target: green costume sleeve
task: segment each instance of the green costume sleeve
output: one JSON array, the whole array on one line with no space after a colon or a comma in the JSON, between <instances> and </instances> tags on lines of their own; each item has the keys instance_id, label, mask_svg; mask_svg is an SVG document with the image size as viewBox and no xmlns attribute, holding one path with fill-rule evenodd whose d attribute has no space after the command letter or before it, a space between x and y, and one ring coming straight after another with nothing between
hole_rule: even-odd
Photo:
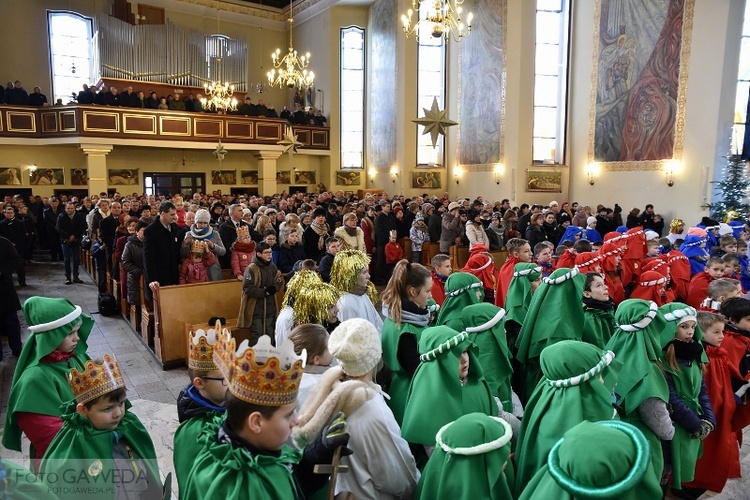
<instances>
[{"instance_id":1,"label":"green costume sleeve","mask_svg":"<svg viewBox=\"0 0 750 500\"><path fill-rule=\"evenodd\" d=\"M596 346L602 349L606 346L612 336L615 327L614 312L590 308L584 308L584 322L581 340Z\"/></svg>"},{"instance_id":2,"label":"green costume sleeve","mask_svg":"<svg viewBox=\"0 0 750 500\"><path fill-rule=\"evenodd\" d=\"M202 444L199 439L204 428L211 425L215 421L220 425L224 418L225 414L214 411L211 411L195 416L183 422L178 428L174 436L174 445L173 460L175 473L178 483L179 491L183 491L195 458L202 449Z\"/></svg>"},{"instance_id":3,"label":"green costume sleeve","mask_svg":"<svg viewBox=\"0 0 750 500\"><path fill-rule=\"evenodd\" d=\"M531 282L539 279L542 273L541 267L534 263L527 263L519 263L514 266L514 272L507 292L505 305L506 315L506 320L512 320L519 324L523 324L531 302L532 296L532 291Z\"/></svg>"},{"instance_id":4,"label":"green costume sleeve","mask_svg":"<svg viewBox=\"0 0 750 500\"><path fill-rule=\"evenodd\" d=\"M48 485L27 469L8 461L3 460L0 464L0 468L5 474L5 480L0 489L0 497L16 500L55 500L58 498L54 493L50 491Z\"/></svg>"},{"instance_id":5,"label":"green costume sleeve","mask_svg":"<svg viewBox=\"0 0 750 500\"><path fill-rule=\"evenodd\" d=\"M412 378L400 365L398 361L398 346L402 335L413 335L418 345L424 327L403 322L399 326L389 318L385 319L382 334L383 359L393 374L388 391L390 398L387 402L399 424L402 422L409 388Z\"/></svg>"},{"instance_id":6,"label":"green costume sleeve","mask_svg":"<svg viewBox=\"0 0 750 500\"><path fill-rule=\"evenodd\" d=\"M115 431L94 429L89 420L75 412L75 402L71 402L63 418L64 422L63 426L46 451L40 467L40 475L52 490L58 492L59 497L79 500L86 499L98 500L115 497L115 482L130 491L156 490L160 492L162 487L154 447L149 434L135 415L127 411ZM133 459L122 462L114 458L114 447L120 436L124 438L137 456L138 460Z\"/></svg>"},{"instance_id":7,"label":"green costume sleeve","mask_svg":"<svg viewBox=\"0 0 750 500\"><path fill-rule=\"evenodd\" d=\"M702 440L692 438L690 433L686 429L675 423L675 434L670 444L672 452L672 485L676 488L681 489L683 483L693 482L696 462L702 454ZM701 412L699 397L703 375L700 363L693 362L690 366L680 366L680 371L678 372L666 364L664 369L671 374L675 391L685 405L700 416Z\"/></svg>"},{"instance_id":8,"label":"green costume sleeve","mask_svg":"<svg viewBox=\"0 0 750 500\"><path fill-rule=\"evenodd\" d=\"M200 438L202 449L196 458L188 476L185 490L181 490L181 500L223 499L227 500L244 498L256 500L299 499L301 494L292 475L291 466L299 462L302 452L285 447L279 457L263 455L252 456L243 448L235 448L231 445L217 442L217 433L221 422L216 419L204 428Z\"/></svg>"}]
</instances>

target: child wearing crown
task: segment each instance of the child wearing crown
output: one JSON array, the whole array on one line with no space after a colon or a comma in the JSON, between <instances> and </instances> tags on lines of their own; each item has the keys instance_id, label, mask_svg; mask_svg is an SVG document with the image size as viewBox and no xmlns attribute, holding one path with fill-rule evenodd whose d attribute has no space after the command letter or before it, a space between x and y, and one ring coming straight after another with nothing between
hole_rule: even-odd
<instances>
[{"instance_id":1,"label":"child wearing crown","mask_svg":"<svg viewBox=\"0 0 750 500\"><path fill-rule=\"evenodd\" d=\"M242 280L246 268L250 265L255 253L255 243L250 236L248 226L240 226L237 230L237 236L236 241L232 244L231 263L232 274L239 280Z\"/></svg>"},{"instance_id":2,"label":"child wearing crown","mask_svg":"<svg viewBox=\"0 0 750 500\"><path fill-rule=\"evenodd\" d=\"M63 418L63 426L45 453L40 468L40 477L60 498L83 499L126 498L161 499L163 494L155 450L150 436L136 415L128 411L130 404L126 399L126 388L117 362L112 355L106 354L99 360L86 362L82 370L71 369L68 380L76 398L68 403Z\"/></svg>"},{"instance_id":3,"label":"child wearing crown","mask_svg":"<svg viewBox=\"0 0 750 500\"><path fill-rule=\"evenodd\" d=\"M31 334L24 346L16 366L11 386L2 441L4 447L21 452L21 437L22 431L31 441L30 454L34 462L34 469L38 471L38 462L53 439L63 425L61 405L75 397L66 378L72 367L82 369L84 364L89 358L86 353L87 347L86 341L93 326L93 320L82 312L81 308L62 298L50 298L34 296L26 300L23 306L23 313Z\"/></svg>"},{"instance_id":4,"label":"child wearing crown","mask_svg":"<svg viewBox=\"0 0 750 500\"><path fill-rule=\"evenodd\" d=\"M216 257L213 252L207 251L206 244L201 241L193 241L188 258L184 259L180 270L179 283L184 284L203 283L209 281L208 273L208 269L216 263Z\"/></svg>"},{"instance_id":5,"label":"child wearing crown","mask_svg":"<svg viewBox=\"0 0 750 500\"><path fill-rule=\"evenodd\" d=\"M323 487L329 475L313 473L314 464L331 464L335 449L341 446L342 456L352 453L346 448L349 438L343 417L338 415L311 444L301 451L294 450L286 444L293 428L298 422L295 409L297 396L307 353L295 354L293 343L288 339L278 348L272 347L271 338L264 335L252 349L245 340L236 350L236 344L228 330L224 329L214 347L214 360L228 383L228 393L226 399L226 418L222 421L215 420L206 426L199 439L202 449L195 459L185 487L180 492L182 500L253 498L251 499L291 499L308 497Z\"/></svg>"},{"instance_id":6,"label":"child wearing crown","mask_svg":"<svg viewBox=\"0 0 750 500\"><path fill-rule=\"evenodd\" d=\"M178 418L180 425L174 436L174 451L173 458L178 485L182 491L192 465L193 460L200 450L198 439L204 427L215 418L223 418L225 411L224 402L227 391L226 380L213 361L213 349L222 326L217 322L216 328L205 332L200 329L190 335L189 348L188 373L192 383L180 392L177 402Z\"/></svg>"}]
</instances>

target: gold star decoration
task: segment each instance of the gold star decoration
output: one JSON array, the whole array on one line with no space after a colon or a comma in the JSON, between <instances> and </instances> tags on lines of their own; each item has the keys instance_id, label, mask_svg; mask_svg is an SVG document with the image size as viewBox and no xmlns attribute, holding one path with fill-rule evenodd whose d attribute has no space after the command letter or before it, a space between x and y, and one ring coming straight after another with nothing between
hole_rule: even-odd
<instances>
[{"instance_id":1,"label":"gold star decoration","mask_svg":"<svg viewBox=\"0 0 750 500\"><path fill-rule=\"evenodd\" d=\"M285 135L283 140L277 142L277 144L284 146L283 153L289 153L290 160L294 154L297 153L297 148L304 145L297 140L298 135L293 135L291 127L287 127Z\"/></svg>"},{"instance_id":2,"label":"gold star decoration","mask_svg":"<svg viewBox=\"0 0 750 500\"><path fill-rule=\"evenodd\" d=\"M224 147L220 140L219 143L216 148L213 152L213 154L218 161L221 167L221 164L228 152Z\"/></svg>"},{"instance_id":3,"label":"gold star decoration","mask_svg":"<svg viewBox=\"0 0 750 500\"><path fill-rule=\"evenodd\" d=\"M434 97L431 109L423 108L425 116L411 121L424 126L423 135L430 132L433 149L437 144L438 134L445 136L448 127L453 126L458 124L458 122L451 120L447 117L447 110L441 110L439 109L436 97Z\"/></svg>"}]
</instances>

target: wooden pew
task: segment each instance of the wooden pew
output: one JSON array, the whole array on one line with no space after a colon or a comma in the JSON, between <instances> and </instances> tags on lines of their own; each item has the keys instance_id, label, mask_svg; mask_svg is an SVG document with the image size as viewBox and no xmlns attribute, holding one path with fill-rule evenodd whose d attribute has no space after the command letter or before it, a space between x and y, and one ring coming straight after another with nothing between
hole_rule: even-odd
<instances>
[{"instance_id":1,"label":"wooden pew","mask_svg":"<svg viewBox=\"0 0 750 500\"><path fill-rule=\"evenodd\" d=\"M451 262L454 272L460 271L465 265L468 260L469 252L468 247L464 246L454 246L456 245L450 247L450 254ZM507 258L508 254L506 250L494 251L489 252L492 256L495 265L499 270Z\"/></svg>"}]
</instances>

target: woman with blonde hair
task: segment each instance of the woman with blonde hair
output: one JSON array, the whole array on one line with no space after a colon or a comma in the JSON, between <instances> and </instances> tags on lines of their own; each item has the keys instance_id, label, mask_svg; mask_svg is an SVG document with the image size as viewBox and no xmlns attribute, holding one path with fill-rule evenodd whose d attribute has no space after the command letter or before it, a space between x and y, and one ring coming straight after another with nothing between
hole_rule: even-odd
<instances>
[{"instance_id":1,"label":"woman with blonde hair","mask_svg":"<svg viewBox=\"0 0 750 500\"><path fill-rule=\"evenodd\" d=\"M279 226L278 237L278 241L279 245L285 243L288 235L291 231L296 229L301 237L303 229L300 225L300 219L298 215L293 213L289 213L285 215L285 219Z\"/></svg>"},{"instance_id":2,"label":"woman with blonde hair","mask_svg":"<svg viewBox=\"0 0 750 500\"><path fill-rule=\"evenodd\" d=\"M340 250L352 249L366 252L366 248L363 230L358 225L358 219L356 213L350 212L343 215L343 225L338 228L334 231L334 236L338 238L341 244Z\"/></svg>"},{"instance_id":3,"label":"woman with blonde hair","mask_svg":"<svg viewBox=\"0 0 750 500\"><path fill-rule=\"evenodd\" d=\"M272 226L269 217L265 215L259 215L256 219L256 223L250 232L251 237L257 244L263 240L263 234L265 230Z\"/></svg>"}]
</instances>

